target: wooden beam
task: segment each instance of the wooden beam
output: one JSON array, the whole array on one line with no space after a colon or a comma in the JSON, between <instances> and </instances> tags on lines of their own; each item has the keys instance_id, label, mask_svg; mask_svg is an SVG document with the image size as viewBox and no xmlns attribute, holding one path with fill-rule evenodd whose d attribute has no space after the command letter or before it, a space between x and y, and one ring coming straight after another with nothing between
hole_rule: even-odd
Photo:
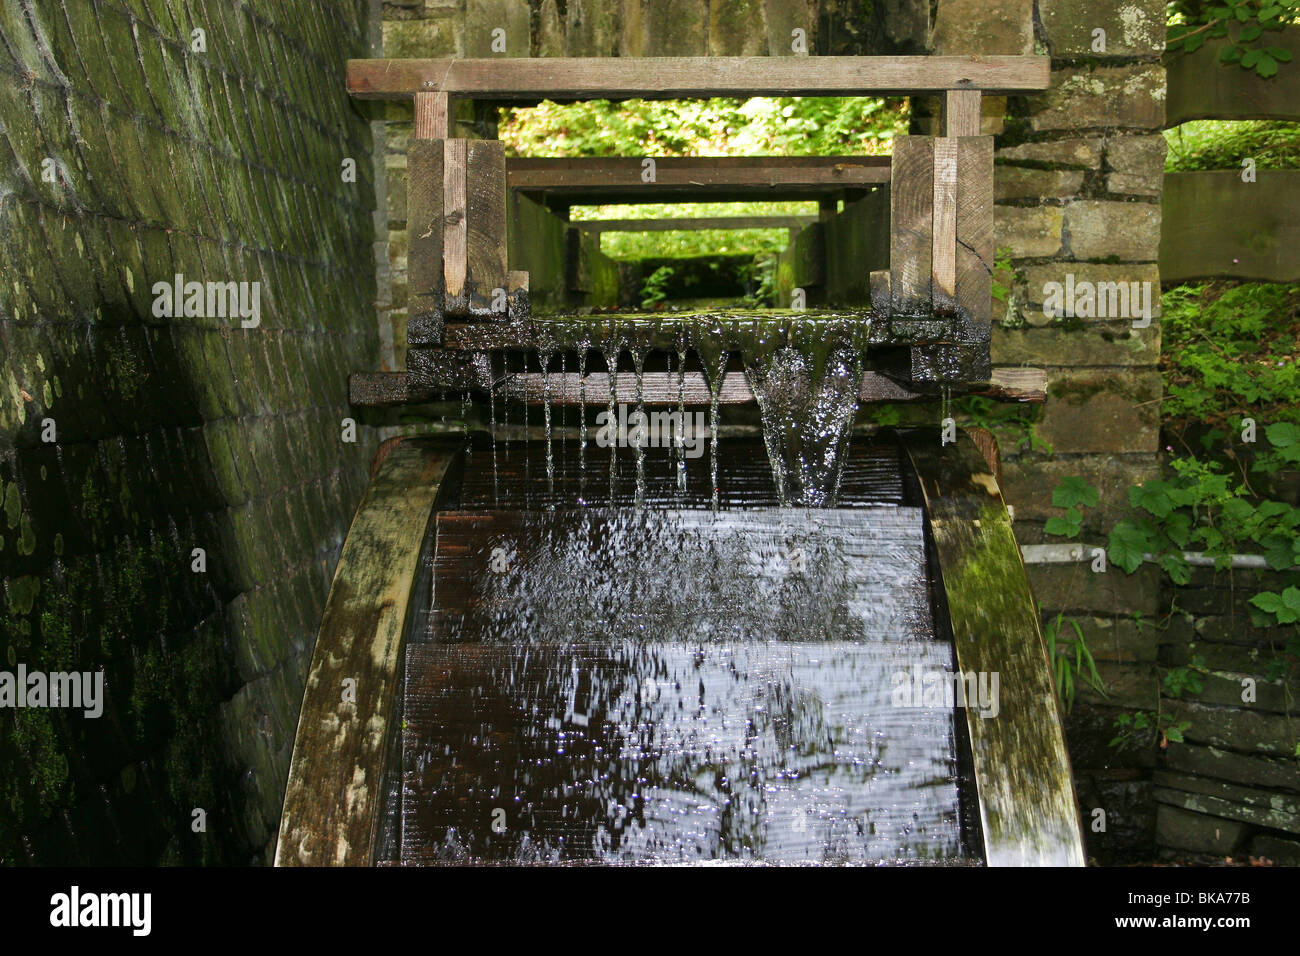
<instances>
[{"instance_id":1,"label":"wooden beam","mask_svg":"<svg viewBox=\"0 0 1300 956\"><path fill-rule=\"evenodd\" d=\"M957 173L957 139L941 136L933 141L933 191L931 274L931 292L933 309L946 315L954 310L956 297L957 205L958 178Z\"/></svg>"},{"instance_id":2,"label":"wooden beam","mask_svg":"<svg viewBox=\"0 0 1300 956\"><path fill-rule=\"evenodd\" d=\"M564 100L645 98L650 99L771 96L904 95L961 90L987 90L1005 93L1024 93L1047 89L1050 68L1047 56L853 56L759 57L654 57L431 59L360 59L347 61L348 92L363 99L407 98L418 92L449 92L473 98L521 102Z\"/></svg>"},{"instance_id":3,"label":"wooden beam","mask_svg":"<svg viewBox=\"0 0 1300 956\"><path fill-rule=\"evenodd\" d=\"M393 740L396 696L400 688L405 625L425 535L442 483L460 454L460 442L409 440L400 442L381 463L353 519L336 568L309 669L295 739L275 855L276 866L367 866L373 863L382 821L387 751Z\"/></svg>"},{"instance_id":4,"label":"wooden beam","mask_svg":"<svg viewBox=\"0 0 1300 956\"><path fill-rule=\"evenodd\" d=\"M1166 128L1174 127L1190 120L1207 119L1300 121L1300 76L1294 63L1284 64L1276 76L1264 78L1251 71L1224 67L1219 58L1231 41L1227 38L1208 40L1193 53L1169 53L1164 58L1167 75ZM1268 45L1287 50L1295 61L1300 61L1300 26L1291 26L1279 33L1267 33Z\"/></svg>"},{"instance_id":5,"label":"wooden beam","mask_svg":"<svg viewBox=\"0 0 1300 956\"><path fill-rule=\"evenodd\" d=\"M979 91L951 90L944 94L943 113L943 135L947 137L978 136L981 130L982 95Z\"/></svg>"},{"instance_id":6,"label":"wooden beam","mask_svg":"<svg viewBox=\"0 0 1300 956\"><path fill-rule=\"evenodd\" d=\"M407 162L408 292L408 342L413 345L435 344L441 340L444 316L443 256L444 252L444 139L413 139L408 146Z\"/></svg>"},{"instance_id":7,"label":"wooden beam","mask_svg":"<svg viewBox=\"0 0 1300 956\"><path fill-rule=\"evenodd\" d=\"M836 198L848 192L866 192L890 180L890 159L886 156L834 156L818 157L655 157L655 174L651 182L643 178L642 157L508 158L507 177L511 189L544 195L550 206L678 201L776 201Z\"/></svg>"},{"instance_id":8,"label":"wooden beam","mask_svg":"<svg viewBox=\"0 0 1300 956\"><path fill-rule=\"evenodd\" d=\"M504 145L496 140L445 140L443 268L447 313L502 319L507 306L506 191Z\"/></svg>"},{"instance_id":9,"label":"wooden beam","mask_svg":"<svg viewBox=\"0 0 1300 956\"><path fill-rule=\"evenodd\" d=\"M603 372L589 373L583 380L575 373L551 373L545 377L539 372L509 374L498 385L503 393L531 404L540 404L548 397L554 405L577 405L584 394L587 404L601 404L609 399L609 375ZM1046 373L1039 369L1019 368L994 368L990 382L972 384L967 391L1005 401L1040 403L1046 399ZM859 396L862 402L906 402L932 397L909 389L880 373L865 372ZM645 372L642 377L642 402L651 406L675 406L678 402L678 377L676 372ZM756 401L744 373L728 372L722 383L719 400L721 404L736 405ZM701 372L688 372L684 377L685 404L694 406L709 405L710 388ZM617 372L615 379L615 395L618 402L635 403L637 396L637 385L635 372Z\"/></svg>"},{"instance_id":10,"label":"wooden beam","mask_svg":"<svg viewBox=\"0 0 1300 956\"><path fill-rule=\"evenodd\" d=\"M933 239L934 167L934 138L901 136L894 139L891 182L891 243L890 268L891 314L910 315L930 314L932 307L931 283Z\"/></svg>"},{"instance_id":11,"label":"wooden beam","mask_svg":"<svg viewBox=\"0 0 1300 956\"><path fill-rule=\"evenodd\" d=\"M818 217L811 215L772 215L766 216L705 217L693 218L598 220L583 220L571 222L574 227L589 232L646 232L751 229L760 228L783 229L799 229L818 221Z\"/></svg>"},{"instance_id":12,"label":"wooden beam","mask_svg":"<svg viewBox=\"0 0 1300 956\"><path fill-rule=\"evenodd\" d=\"M980 324L989 325L992 320L992 275L994 266L993 203L994 146L992 136L964 136L957 139L956 274L956 306L965 316Z\"/></svg>"},{"instance_id":13,"label":"wooden beam","mask_svg":"<svg viewBox=\"0 0 1300 956\"><path fill-rule=\"evenodd\" d=\"M448 137L450 109L449 96L443 92L419 92L414 95L414 138L419 139L444 139Z\"/></svg>"}]
</instances>

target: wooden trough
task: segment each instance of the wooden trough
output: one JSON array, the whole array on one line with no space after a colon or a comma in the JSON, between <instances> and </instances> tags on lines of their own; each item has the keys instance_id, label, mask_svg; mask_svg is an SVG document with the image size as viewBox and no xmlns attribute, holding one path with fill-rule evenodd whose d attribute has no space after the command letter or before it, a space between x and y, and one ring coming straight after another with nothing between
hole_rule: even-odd
<instances>
[{"instance_id":1,"label":"wooden trough","mask_svg":"<svg viewBox=\"0 0 1300 956\"><path fill-rule=\"evenodd\" d=\"M359 98L413 100L416 132L408 150L408 359L406 377L385 386L369 375L357 379L353 397L363 402L465 389L471 359L446 355L459 349L487 351L480 335L457 334L458 326L496 323L495 350L526 349L532 331L549 320L540 305L599 305L598 281L583 271L601 225L566 223L573 204L817 198L823 213L796 236L811 261L825 258L828 243L855 250L846 268L862 277L838 284L839 309L809 313L808 319L852 317L870 331L866 368L876 379L888 377L896 387L868 386L863 396L935 393L942 386L1025 399L1027 376L995 376L989 361L993 259L993 141L979 134L982 96L1046 89L1050 62L1044 57L901 57L755 57L438 60L353 60L348 63L348 90ZM507 158L500 142L449 138L449 116L460 98L522 104L551 100L777 95L910 95L939 94L943 105L941 137L898 136L891 157L591 158ZM510 243L510 233L530 226L565 233L561 289L543 294L538 267Z\"/></svg>"}]
</instances>

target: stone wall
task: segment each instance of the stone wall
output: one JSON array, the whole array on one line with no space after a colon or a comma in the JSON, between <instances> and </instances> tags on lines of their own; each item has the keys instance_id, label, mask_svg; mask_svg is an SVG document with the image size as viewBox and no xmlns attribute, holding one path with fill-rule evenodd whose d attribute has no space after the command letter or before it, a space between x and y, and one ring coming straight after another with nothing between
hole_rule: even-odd
<instances>
[{"instance_id":1,"label":"stone wall","mask_svg":"<svg viewBox=\"0 0 1300 956\"><path fill-rule=\"evenodd\" d=\"M1162 688L1161 708L1173 723L1187 725L1180 740L1168 743L1162 767L1153 773L1157 844L1162 855L1185 859L1262 857L1282 865L1300 865L1300 766L1295 749L1300 740L1300 716L1294 696L1295 674L1289 674L1289 686L1278 681L1278 671L1288 666L1282 649L1289 636L1284 628L1253 627L1249 598L1262 590L1277 592L1295 584L1295 575L1242 569L1223 571L1194 569L1190 585L1164 595L1173 612L1156 632L1159 642L1158 662L1165 673L1191 666L1201 675L1201 690L1174 695L1169 687Z\"/></svg>"},{"instance_id":2,"label":"stone wall","mask_svg":"<svg viewBox=\"0 0 1300 956\"><path fill-rule=\"evenodd\" d=\"M1052 490L1064 475L1080 475L1101 489L1101 504L1090 512L1080 540L1104 547L1107 531L1128 509L1127 486L1159 476L1159 280L1160 194L1163 175L1164 5L1154 0L1044 0L993 4L1006 12L995 44L967 0L938 0L935 52L1044 53L1052 57L1051 87L1043 94L1011 98L996 150L995 247L1009 251L1008 297L994 328L991 354L995 364L1044 366L1049 374L1049 397L1032 428L1051 453L1003 434L1004 485L1020 543L1041 543L1046 519L1061 512L1051 506ZM1061 611L1081 622L1109 694L1105 699L1084 689L1066 726L1091 854L1104 861L1149 856L1153 821L1147 765L1154 759L1149 749L1122 754L1107 746L1116 714L1155 707L1157 691L1155 631L1139 628L1135 614L1154 617L1160 598L1156 570L1093 572L1087 563L1029 566L1031 583L1049 618ZM1044 313L1046 282L1067 283L1067 272L1078 282L1148 282L1154 314L1146 328L1134 329L1131 316L1053 318ZM1105 810L1105 830L1093 826L1097 809Z\"/></svg>"},{"instance_id":3,"label":"stone wall","mask_svg":"<svg viewBox=\"0 0 1300 956\"><path fill-rule=\"evenodd\" d=\"M5 358L0 407L0 567L5 605L0 624L0 669L103 670L107 703L98 720L67 709L0 710L0 863L244 862L264 858L274 836L307 664L337 551L365 483L370 441L342 442L348 371L377 367L371 140L368 124L344 93L343 61L366 53L370 11L365 0L10 0L0 5L0 216L4 279L0 284L0 346ZM261 283L257 325L197 308L172 318L155 311L155 285L180 273L186 281ZM195 548L204 549L206 568L195 570Z\"/></svg>"}]
</instances>

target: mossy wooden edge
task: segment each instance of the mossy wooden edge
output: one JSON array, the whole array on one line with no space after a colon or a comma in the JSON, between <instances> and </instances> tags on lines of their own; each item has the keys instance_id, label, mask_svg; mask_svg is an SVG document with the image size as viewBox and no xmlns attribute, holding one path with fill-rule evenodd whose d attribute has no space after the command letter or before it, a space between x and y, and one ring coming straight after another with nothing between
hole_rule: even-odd
<instances>
[{"instance_id":1,"label":"mossy wooden edge","mask_svg":"<svg viewBox=\"0 0 1300 956\"><path fill-rule=\"evenodd\" d=\"M989 866L1082 866L1085 860L1080 818L1050 665L1036 607L998 483L981 452L968 435L960 433L957 443L943 446L936 429L902 433L904 445L919 478L950 617L959 671L1000 675L997 716L984 717L974 705L965 708L987 861Z\"/></svg>"},{"instance_id":2,"label":"mossy wooden edge","mask_svg":"<svg viewBox=\"0 0 1300 956\"><path fill-rule=\"evenodd\" d=\"M403 639L422 544L443 482L462 450L460 441L409 439L398 444L381 463L352 522L333 579L305 687L274 859L277 866L370 865L380 821L385 754L399 681ZM345 682L353 679L353 700L345 700Z\"/></svg>"}]
</instances>

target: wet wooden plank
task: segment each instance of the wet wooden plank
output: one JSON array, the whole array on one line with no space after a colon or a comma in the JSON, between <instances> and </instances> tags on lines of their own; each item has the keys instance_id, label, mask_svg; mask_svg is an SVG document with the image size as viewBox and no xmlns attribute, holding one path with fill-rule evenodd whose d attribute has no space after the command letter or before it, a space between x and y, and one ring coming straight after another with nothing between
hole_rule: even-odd
<instances>
[{"instance_id":1,"label":"wet wooden plank","mask_svg":"<svg viewBox=\"0 0 1300 956\"><path fill-rule=\"evenodd\" d=\"M963 316L983 325L992 325L992 277L994 262L993 203L994 147L992 136L970 136L957 139L957 183L955 260L956 304Z\"/></svg>"},{"instance_id":2,"label":"wet wooden plank","mask_svg":"<svg viewBox=\"0 0 1300 956\"><path fill-rule=\"evenodd\" d=\"M946 314L954 310L956 297L957 223L957 194L958 188L957 141L949 136L933 140L933 197L931 271L931 294L934 311Z\"/></svg>"},{"instance_id":3,"label":"wet wooden plank","mask_svg":"<svg viewBox=\"0 0 1300 956\"><path fill-rule=\"evenodd\" d=\"M409 144L407 168L408 226L408 342L413 345L435 344L442 339L444 311L443 290L444 223L444 140L413 139Z\"/></svg>"},{"instance_id":4,"label":"wet wooden plank","mask_svg":"<svg viewBox=\"0 0 1300 956\"><path fill-rule=\"evenodd\" d=\"M975 443L963 432L955 445L944 446L936 429L904 433L904 445L920 479L950 618L959 671L998 676L998 712L988 719L973 708L965 708L988 866L1083 866L1085 862L1081 825L1051 672L1037 610L996 478Z\"/></svg>"},{"instance_id":5,"label":"wet wooden plank","mask_svg":"<svg viewBox=\"0 0 1300 956\"><path fill-rule=\"evenodd\" d=\"M293 752L275 856L276 866L371 865L381 822L385 758L400 680L403 638L421 547L442 483L460 453L460 442L408 440L399 443L382 462L354 517L335 572L307 678Z\"/></svg>"},{"instance_id":6,"label":"wet wooden plank","mask_svg":"<svg viewBox=\"0 0 1300 956\"><path fill-rule=\"evenodd\" d=\"M533 102L543 99L668 99L701 97L895 95L965 89L1018 93L1045 89L1049 83L1049 58L1044 56L912 56L696 57L490 58L446 59L354 59L347 62L347 85L351 95L372 99L406 98L420 92L460 93L480 99Z\"/></svg>"},{"instance_id":7,"label":"wet wooden plank","mask_svg":"<svg viewBox=\"0 0 1300 956\"><path fill-rule=\"evenodd\" d=\"M934 139L926 137L903 136L894 138L891 178L891 244L890 267L891 314L928 314L932 307L931 276L932 268L934 181Z\"/></svg>"}]
</instances>

